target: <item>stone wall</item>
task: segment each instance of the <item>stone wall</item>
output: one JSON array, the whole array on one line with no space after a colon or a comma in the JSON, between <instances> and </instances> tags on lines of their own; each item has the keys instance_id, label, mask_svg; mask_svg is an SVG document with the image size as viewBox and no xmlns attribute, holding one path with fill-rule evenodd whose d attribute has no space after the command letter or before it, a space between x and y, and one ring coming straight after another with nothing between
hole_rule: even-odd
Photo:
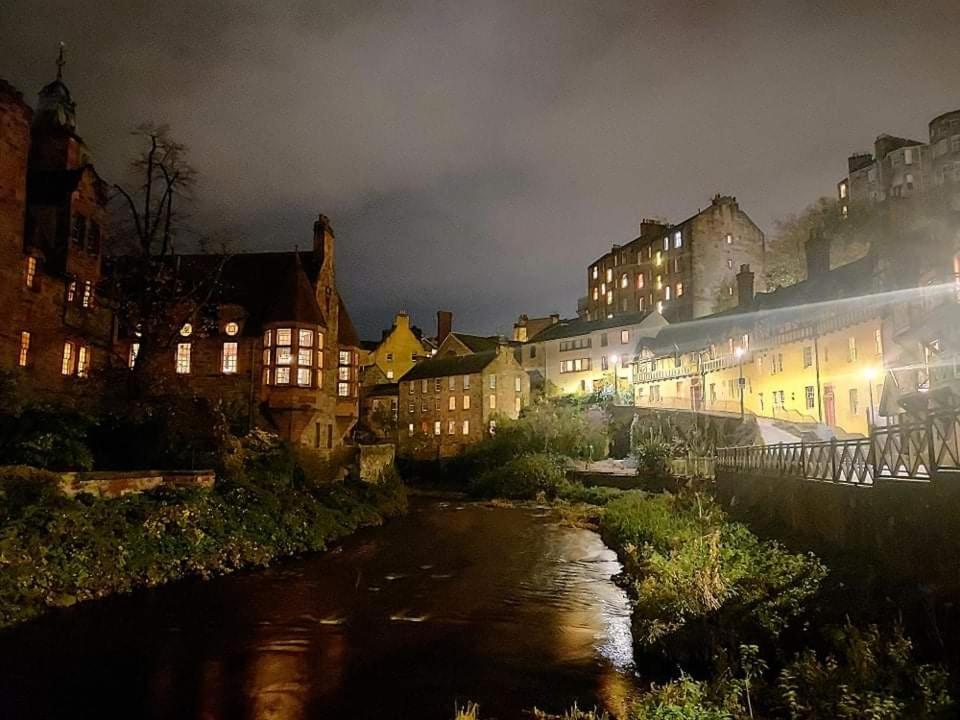
<instances>
[{"instance_id":1,"label":"stone wall","mask_svg":"<svg viewBox=\"0 0 960 720\"><path fill-rule=\"evenodd\" d=\"M395 445L387 443L366 445L362 444L359 447L359 456L360 478L366 482L376 483L382 480L384 471L393 466L395 461Z\"/></svg>"},{"instance_id":2,"label":"stone wall","mask_svg":"<svg viewBox=\"0 0 960 720\"><path fill-rule=\"evenodd\" d=\"M198 471L140 471L118 472L70 472L62 474L60 486L62 491L69 496L80 494L88 494L100 497L117 497L129 494L137 494L163 486L170 487L211 489L215 481L214 470L200 470Z\"/></svg>"},{"instance_id":3,"label":"stone wall","mask_svg":"<svg viewBox=\"0 0 960 720\"><path fill-rule=\"evenodd\" d=\"M939 595L958 597L960 589L960 479L931 482L886 481L869 486L845 485L780 477L745 476L718 469L716 490L721 501L734 517L746 521L759 533L812 549L827 558L841 554L861 558L893 581L921 584Z\"/></svg>"}]
</instances>

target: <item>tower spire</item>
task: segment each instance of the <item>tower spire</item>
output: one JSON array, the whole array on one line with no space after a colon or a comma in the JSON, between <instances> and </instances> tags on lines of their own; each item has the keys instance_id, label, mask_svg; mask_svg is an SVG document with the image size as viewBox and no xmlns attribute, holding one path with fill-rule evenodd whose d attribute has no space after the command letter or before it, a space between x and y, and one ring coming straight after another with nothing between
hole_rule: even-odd
<instances>
[{"instance_id":1,"label":"tower spire","mask_svg":"<svg viewBox=\"0 0 960 720\"><path fill-rule=\"evenodd\" d=\"M61 40L59 43L59 51L58 58L56 62L57 68L57 73L56 78L58 81L62 80L63 68L66 63L64 56L65 43Z\"/></svg>"}]
</instances>

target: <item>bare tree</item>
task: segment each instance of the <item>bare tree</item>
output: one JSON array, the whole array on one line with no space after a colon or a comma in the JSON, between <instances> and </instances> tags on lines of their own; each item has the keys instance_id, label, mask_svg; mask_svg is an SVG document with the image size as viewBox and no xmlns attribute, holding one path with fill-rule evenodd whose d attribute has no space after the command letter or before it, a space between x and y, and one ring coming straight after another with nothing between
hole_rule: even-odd
<instances>
[{"instance_id":1,"label":"bare tree","mask_svg":"<svg viewBox=\"0 0 960 720\"><path fill-rule=\"evenodd\" d=\"M210 307L219 286L221 272L227 257L224 246L203 265L202 273L193 266L183 266L177 252L179 242L186 244L184 236L188 233L186 208L192 200L197 173L188 161L186 147L172 138L166 125L144 124L132 131L139 144L138 153L131 164L131 180L128 185L114 184L116 229L109 293L121 330L138 346L133 380L146 376L153 357L170 348L183 325L189 322L202 332L204 313ZM198 247L204 247L203 239L197 238Z\"/></svg>"}]
</instances>

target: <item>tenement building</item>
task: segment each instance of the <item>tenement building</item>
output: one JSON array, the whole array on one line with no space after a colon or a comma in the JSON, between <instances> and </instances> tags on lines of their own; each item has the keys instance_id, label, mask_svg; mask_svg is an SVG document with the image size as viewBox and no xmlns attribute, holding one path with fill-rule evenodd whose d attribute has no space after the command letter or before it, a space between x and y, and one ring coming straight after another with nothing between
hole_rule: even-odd
<instances>
[{"instance_id":1,"label":"tenement building","mask_svg":"<svg viewBox=\"0 0 960 720\"><path fill-rule=\"evenodd\" d=\"M399 419L398 442L401 455L422 459L453 456L496 431L497 418L516 419L530 399L530 382L527 374L514 357L514 350L504 343L490 350L460 354L443 354L415 365L399 382Z\"/></svg>"},{"instance_id":2,"label":"tenement building","mask_svg":"<svg viewBox=\"0 0 960 720\"><path fill-rule=\"evenodd\" d=\"M639 236L625 245L617 245L587 267L587 292L583 313L584 319L595 320L656 310L672 323L703 316L735 304L735 273L740 264L749 264L762 273L765 260L765 235L741 208L734 197L715 195L709 206L682 222L672 225L658 220L643 220Z\"/></svg>"},{"instance_id":3,"label":"tenement building","mask_svg":"<svg viewBox=\"0 0 960 720\"><path fill-rule=\"evenodd\" d=\"M882 134L875 139L873 153L855 153L848 158L848 174L837 183L837 194L842 214L847 215L853 208L884 203L893 200L946 192L953 196L954 209L960 209L960 110L953 110L933 118L929 123L927 140L917 140Z\"/></svg>"},{"instance_id":4,"label":"tenement building","mask_svg":"<svg viewBox=\"0 0 960 720\"><path fill-rule=\"evenodd\" d=\"M0 79L0 274L0 306L4 307L0 327L0 369L12 371L18 387L42 397L63 399L82 396L92 373L107 363L112 341L112 315L101 306L98 290L101 278L101 261L107 226L107 187L92 165L91 155L77 131L76 108L63 78L61 56L56 79L41 90L36 111L32 110L13 87Z\"/></svg>"},{"instance_id":5,"label":"tenement building","mask_svg":"<svg viewBox=\"0 0 960 720\"><path fill-rule=\"evenodd\" d=\"M547 326L519 348L522 367L530 374L532 387L548 396L606 392L629 393L634 349L641 338L655 335L667 323L656 311L647 311L594 320L574 319L560 320Z\"/></svg>"}]
</instances>

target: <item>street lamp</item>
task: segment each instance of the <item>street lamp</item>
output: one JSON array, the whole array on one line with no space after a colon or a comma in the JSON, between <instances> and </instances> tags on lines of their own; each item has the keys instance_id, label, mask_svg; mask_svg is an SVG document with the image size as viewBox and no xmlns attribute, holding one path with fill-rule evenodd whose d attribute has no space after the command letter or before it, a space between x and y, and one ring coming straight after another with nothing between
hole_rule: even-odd
<instances>
[{"instance_id":1,"label":"street lamp","mask_svg":"<svg viewBox=\"0 0 960 720\"><path fill-rule=\"evenodd\" d=\"M744 407L744 391L745 381L743 375L743 358L745 351L743 347L739 346L735 349L734 354L739 364L739 376L738 380L740 405L740 414L741 422L743 421L745 416Z\"/></svg>"},{"instance_id":2,"label":"street lamp","mask_svg":"<svg viewBox=\"0 0 960 720\"><path fill-rule=\"evenodd\" d=\"M868 429L872 429L876 422L875 419L875 409L873 387L875 381L878 375L877 369L873 367L869 367L863 370L863 375L868 384L868 391L870 406L870 414L869 418Z\"/></svg>"}]
</instances>

